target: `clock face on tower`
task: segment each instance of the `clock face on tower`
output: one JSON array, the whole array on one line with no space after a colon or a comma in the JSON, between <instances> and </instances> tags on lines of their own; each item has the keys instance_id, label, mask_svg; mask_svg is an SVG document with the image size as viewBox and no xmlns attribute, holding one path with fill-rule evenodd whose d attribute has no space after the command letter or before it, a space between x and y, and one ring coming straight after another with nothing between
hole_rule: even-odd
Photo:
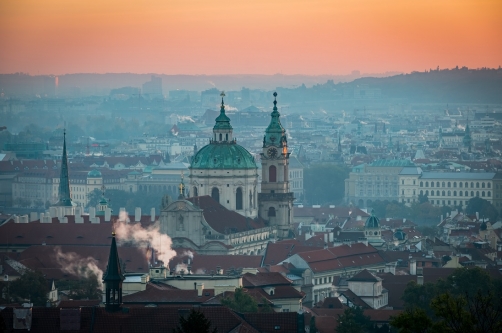
<instances>
[{"instance_id":1,"label":"clock face on tower","mask_svg":"<svg viewBox=\"0 0 502 333\"><path fill-rule=\"evenodd\" d=\"M272 158L277 156L277 149L273 147L272 147L267 150L267 155Z\"/></svg>"}]
</instances>

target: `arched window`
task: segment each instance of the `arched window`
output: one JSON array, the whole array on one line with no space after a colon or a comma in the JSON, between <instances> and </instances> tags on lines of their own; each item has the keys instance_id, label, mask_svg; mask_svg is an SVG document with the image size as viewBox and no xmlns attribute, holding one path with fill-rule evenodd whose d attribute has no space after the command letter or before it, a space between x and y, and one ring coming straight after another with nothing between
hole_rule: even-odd
<instances>
[{"instance_id":1,"label":"arched window","mask_svg":"<svg viewBox=\"0 0 502 333\"><path fill-rule=\"evenodd\" d=\"M463 187L463 183L461 182L459 182L459 187L462 188Z\"/></svg>"},{"instance_id":2,"label":"arched window","mask_svg":"<svg viewBox=\"0 0 502 333\"><path fill-rule=\"evenodd\" d=\"M196 196L194 197L198 196L198 190L196 186L194 186L193 189L193 196Z\"/></svg>"},{"instance_id":3,"label":"arched window","mask_svg":"<svg viewBox=\"0 0 502 333\"><path fill-rule=\"evenodd\" d=\"M479 197L479 191L476 191L476 197Z\"/></svg>"},{"instance_id":4,"label":"arched window","mask_svg":"<svg viewBox=\"0 0 502 333\"><path fill-rule=\"evenodd\" d=\"M216 201L219 203L219 189L215 187L213 187L211 193L211 197Z\"/></svg>"},{"instance_id":5,"label":"arched window","mask_svg":"<svg viewBox=\"0 0 502 333\"><path fill-rule=\"evenodd\" d=\"M452 191L448 190L447 195L450 196L451 196L451 192Z\"/></svg>"},{"instance_id":6,"label":"arched window","mask_svg":"<svg viewBox=\"0 0 502 333\"><path fill-rule=\"evenodd\" d=\"M226 141L228 141L228 134L226 134Z\"/></svg>"},{"instance_id":7,"label":"arched window","mask_svg":"<svg viewBox=\"0 0 502 333\"><path fill-rule=\"evenodd\" d=\"M275 182L277 181L276 176L277 176L276 173L276 167L273 165L272 164L269 168L269 182Z\"/></svg>"},{"instance_id":8,"label":"arched window","mask_svg":"<svg viewBox=\"0 0 502 333\"><path fill-rule=\"evenodd\" d=\"M445 182L443 180L442 185L442 187L445 187Z\"/></svg>"},{"instance_id":9,"label":"arched window","mask_svg":"<svg viewBox=\"0 0 502 333\"><path fill-rule=\"evenodd\" d=\"M243 197L242 188L238 187L236 193L236 210L242 210L243 208Z\"/></svg>"},{"instance_id":10,"label":"arched window","mask_svg":"<svg viewBox=\"0 0 502 333\"><path fill-rule=\"evenodd\" d=\"M479 182L476 183L476 188L479 188L480 186Z\"/></svg>"},{"instance_id":11,"label":"arched window","mask_svg":"<svg viewBox=\"0 0 502 333\"><path fill-rule=\"evenodd\" d=\"M471 191L471 197L474 197L474 191Z\"/></svg>"},{"instance_id":12,"label":"arched window","mask_svg":"<svg viewBox=\"0 0 502 333\"><path fill-rule=\"evenodd\" d=\"M429 182L427 182L429 181L425 182L425 186L428 187L429 187Z\"/></svg>"},{"instance_id":13,"label":"arched window","mask_svg":"<svg viewBox=\"0 0 502 333\"><path fill-rule=\"evenodd\" d=\"M474 188L474 182L471 182L470 187L473 188Z\"/></svg>"},{"instance_id":14,"label":"arched window","mask_svg":"<svg viewBox=\"0 0 502 333\"><path fill-rule=\"evenodd\" d=\"M423 195L423 190L420 190L420 195Z\"/></svg>"},{"instance_id":15,"label":"arched window","mask_svg":"<svg viewBox=\"0 0 502 333\"><path fill-rule=\"evenodd\" d=\"M249 192L249 208L252 208L253 206L253 202L252 204L253 200L253 196L251 190Z\"/></svg>"},{"instance_id":16,"label":"arched window","mask_svg":"<svg viewBox=\"0 0 502 333\"><path fill-rule=\"evenodd\" d=\"M428 196L429 195L429 191L427 190L426 189L425 195Z\"/></svg>"},{"instance_id":17,"label":"arched window","mask_svg":"<svg viewBox=\"0 0 502 333\"><path fill-rule=\"evenodd\" d=\"M463 187L468 188L468 182L465 182L465 186Z\"/></svg>"},{"instance_id":18,"label":"arched window","mask_svg":"<svg viewBox=\"0 0 502 333\"><path fill-rule=\"evenodd\" d=\"M423 182L420 182L420 187L423 187Z\"/></svg>"},{"instance_id":19,"label":"arched window","mask_svg":"<svg viewBox=\"0 0 502 333\"><path fill-rule=\"evenodd\" d=\"M463 192L461 191L459 191L459 196L463 196Z\"/></svg>"},{"instance_id":20,"label":"arched window","mask_svg":"<svg viewBox=\"0 0 502 333\"><path fill-rule=\"evenodd\" d=\"M436 187L440 187L440 183L438 182L436 182Z\"/></svg>"},{"instance_id":21,"label":"arched window","mask_svg":"<svg viewBox=\"0 0 502 333\"><path fill-rule=\"evenodd\" d=\"M491 197L491 191L488 191L487 194L488 197Z\"/></svg>"},{"instance_id":22,"label":"arched window","mask_svg":"<svg viewBox=\"0 0 502 333\"><path fill-rule=\"evenodd\" d=\"M468 191L465 191L465 196L468 197Z\"/></svg>"},{"instance_id":23,"label":"arched window","mask_svg":"<svg viewBox=\"0 0 502 333\"><path fill-rule=\"evenodd\" d=\"M481 193L482 197L485 197L485 191L481 191L483 192Z\"/></svg>"},{"instance_id":24,"label":"arched window","mask_svg":"<svg viewBox=\"0 0 502 333\"><path fill-rule=\"evenodd\" d=\"M274 217L276 216L276 212L274 207L269 207L268 212L268 217Z\"/></svg>"},{"instance_id":25,"label":"arched window","mask_svg":"<svg viewBox=\"0 0 502 333\"><path fill-rule=\"evenodd\" d=\"M482 182L482 188L485 188L485 182Z\"/></svg>"},{"instance_id":26,"label":"arched window","mask_svg":"<svg viewBox=\"0 0 502 333\"><path fill-rule=\"evenodd\" d=\"M457 196L457 191L453 191L453 195L456 196Z\"/></svg>"},{"instance_id":27,"label":"arched window","mask_svg":"<svg viewBox=\"0 0 502 333\"><path fill-rule=\"evenodd\" d=\"M222 135L220 132L219 137L219 141L222 141Z\"/></svg>"},{"instance_id":28,"label":"arched window","mask_svg":"<svg viewBox=\"0 0 502 333\"><path fill-rule=\"evenodd\" d=\"M487 183L487 188L491 188L491 183Z\"/></svg>"},{"instance_id":29,"label":"arched window","mask_svg":"<svg viewBox=\"0 0 502 333\"><path fill-rule=\"evenodd\" d=\"M434 187L434 182L431 182L431 187Z\"/></svg>"},{"instance_id":30,"label":"arched window","mask_svg":"<svg viewBox=\"0 0 502 333\"><path fill-rule=\"evenodd\" d=\"M453 184L453 187L457 188L455 187L457 187L457 183L455 181Z\"/></svg>"},{"instance_id":31,"label":"arched window","mask_svg":"<svg viewBox=\"0 0 502 333\"><path fill-rule=\"evenodd\" d=\"M448 182L448 187L451 187L451 182Z\"/></svg>"},{"instance_id":32,"label":"arched window","mask_svg":"<svg viewBox=\"0 0 502 333\"><path fill-rule=\"evenodd\" d=\"M442 194L442 196L445 196L445 191L443 189Z\"/></svg>"}]
</instances>

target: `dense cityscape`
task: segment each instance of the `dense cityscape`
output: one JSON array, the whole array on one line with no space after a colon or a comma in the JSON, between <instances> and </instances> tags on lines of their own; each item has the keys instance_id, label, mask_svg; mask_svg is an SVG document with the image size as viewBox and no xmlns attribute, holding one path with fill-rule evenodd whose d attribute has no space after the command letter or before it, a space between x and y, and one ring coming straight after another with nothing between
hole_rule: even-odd
<instances>
[{"instance_id":1,"label":"dense cityscape","mask_svg":"<svg viewBox=\"0 0 502 333\"><path fill-rule=\"evenodd\" d=\"M401 2L396 0L234 1L122 1L4 0L0 5L0 281L0 332L183 333L427 333L502 332L502 57L499 1L486 0Z\"/></svg>"}]
</instances>

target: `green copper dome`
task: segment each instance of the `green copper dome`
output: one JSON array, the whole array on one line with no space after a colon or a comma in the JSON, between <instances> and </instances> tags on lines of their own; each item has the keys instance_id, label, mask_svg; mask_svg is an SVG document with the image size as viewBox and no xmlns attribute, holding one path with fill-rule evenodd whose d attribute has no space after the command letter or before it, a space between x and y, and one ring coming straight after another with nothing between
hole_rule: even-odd
<instances>
[{"instance_id":1,"label":"green copper dome","mask_svg":"<svg viewBox=\"0 0 502 333\"><path fill-rule=\"evenodd\" d=\"M375 216L374 211L372 211L371 214L370 218L369 216L365 223L365 228L379 228L380 226L379 220L378 217Z\"/></svg>"},{"instance_id":2,"label":"green copper dome","mask_svg":"<svg viewBox=\"0 0 502 333\"><path fill-rule=\"evenodd\" d=\"M94 169L89 172L88 171L87 177L90 178L101 178L102 176L101 172L99 170L95 169Z\"/></svg>"},{"instance_id":3,"label":"green copper dome","mask_svg":"<svg viewBox=\"0 0 502 333\"><path fill-rule=\"evenodd\" d=\"M256 163L252 155L243 147L233 142L227 143L219 143L213 142L200 149L193 158L191 164L190 169L257 169Z\"/></svg>"}]
</instances>

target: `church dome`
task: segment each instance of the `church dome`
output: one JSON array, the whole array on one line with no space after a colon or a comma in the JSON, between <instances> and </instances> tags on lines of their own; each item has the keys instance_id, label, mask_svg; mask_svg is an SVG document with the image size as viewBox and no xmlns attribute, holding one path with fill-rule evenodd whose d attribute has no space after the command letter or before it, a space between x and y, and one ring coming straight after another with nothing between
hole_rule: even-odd
<instances>
[{"instance_id":1,"label":"church dome","mask_svg":"<svg viewBox=\"0 0 502 333\"><path fill-rule=\"evenodd\" d=\"M399 229L397 229L393 236L398 240L401 241L406 239L406 234L403 230Z\"/></svg>"},{"instance_id":2,"label":"church dome","mask_svg":"<svg viewBox=\"0 0 502 333\"><path fill-rule=\"evenodd\" d=\"M243 147L234 142L226 143L221 143L213 142L199 150L193 158L190 167L192 169L257 169L256 163L252 155Z\"/></svg>"},{"instance_id":3,"label":"church dome","mask_svg":"<svg viewBox=\"0 0 502 333\"><path fill-rule=\"evenodd\" d=\"M101 172L99 170L95 169L94 169L89 172L88 171L87 177L90 178L101 178L102 176Z\"/></svg>"},{"instance_id":4,"label":"church dome","mask_svg":"<svg viewBox=\"0 0 502 333\"><path fill-rule=\"evenodd\" d=\"M371 214L370 218L369 216L365 223L365 228L380 228L380 225L378 217L377 218L372 210Z\"/></svg>"}]
</instances>

